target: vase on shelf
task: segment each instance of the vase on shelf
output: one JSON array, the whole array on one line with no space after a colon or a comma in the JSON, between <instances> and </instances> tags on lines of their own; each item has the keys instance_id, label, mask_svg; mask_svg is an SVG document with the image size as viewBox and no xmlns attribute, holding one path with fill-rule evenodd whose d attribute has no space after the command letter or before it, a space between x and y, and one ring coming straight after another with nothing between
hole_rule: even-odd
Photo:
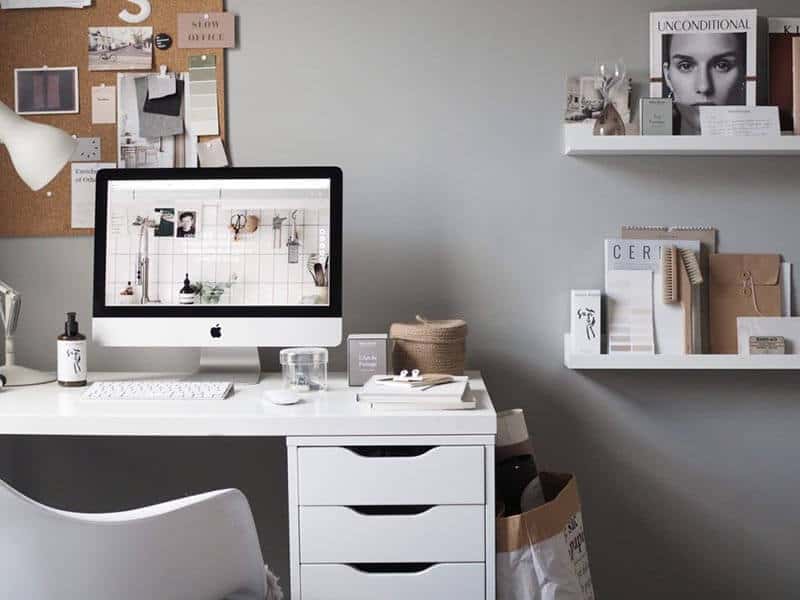
<instances>
[{"instance_id":1,"label":"vase on shelf","mask_svg":"<svg viewBox=\"0 0 800 600\"><path fill-rule=\"evenodd\" d=\"M608 102L604 107L595 122L593 131L594 135L601 136L623 136L626 134L625 125L613 102Z\"/></svg>"},{"instance_id":2,"label":"vase on shelf","mask_svg":"<svg viewBox=\"0 0 800 600\"><path fill-rule=\"evenodd\" d=\"M614 136L625 135L625 124L612 100L612 91L625 80L626 69L622 58L618 60L598 63L595 74L598 88L603 102L603 107L595 123L593 131L594 135L603 136Z\"/></svg>"}]
</instances>

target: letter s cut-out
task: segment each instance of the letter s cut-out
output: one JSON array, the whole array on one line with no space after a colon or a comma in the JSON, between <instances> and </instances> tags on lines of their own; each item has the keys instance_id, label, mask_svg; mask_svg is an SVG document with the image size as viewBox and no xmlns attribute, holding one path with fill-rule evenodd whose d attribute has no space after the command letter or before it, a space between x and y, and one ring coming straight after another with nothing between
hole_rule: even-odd
<instances>
[{"instance_id":1,"label":"letter s cut-out","mask_svg":"<svg viewBox=\"0 0 800 600\"><path fill-rule=\"evenodd\" d=\"M137 13L132 13L126 9L122 10L118 15L120 19L128 23L140 23L148 19L151 13L151 9L150 0L129 0L127 1L135 5L140 9Z\"/></svg>"}]
</instances>

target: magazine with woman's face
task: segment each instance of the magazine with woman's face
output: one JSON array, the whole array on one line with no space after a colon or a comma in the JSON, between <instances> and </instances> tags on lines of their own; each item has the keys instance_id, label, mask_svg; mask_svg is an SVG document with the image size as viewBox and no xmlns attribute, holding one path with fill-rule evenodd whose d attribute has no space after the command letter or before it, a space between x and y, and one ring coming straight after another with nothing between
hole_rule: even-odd
<instances>
[{"instance_id":1,"label":"magazine with woman's face","mask_svg":"<svg viewBox=\"0 0 800 600\"><path fill-rule=\"evenodd\" d=\"M669 98L674 102L674 133L682 135L700 135L700 106L756 105L756 44L757 10L736 10L731 11L704 11L651 13L651 56L650 60L651 96Z\"/></svg>"}]
</instances>

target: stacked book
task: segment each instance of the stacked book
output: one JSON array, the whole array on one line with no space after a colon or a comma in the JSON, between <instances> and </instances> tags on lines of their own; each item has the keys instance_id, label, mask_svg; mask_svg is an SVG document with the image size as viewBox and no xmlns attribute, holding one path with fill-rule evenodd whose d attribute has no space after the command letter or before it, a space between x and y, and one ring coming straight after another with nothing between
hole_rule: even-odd
<instances>
[{"instance_id":1,"label":"stacked book","mask_svg":"<svg viewBox=\"0 0 800 600\"><path fill-rule=\"evenodd\" d=\"M431 381L413 382L394 381L391 377L377 375L372 377L358 394L357 401L376 410L388 411L407 410L457 410L474 409L476 405L475 398L469 386L468 377L448 377L447 382L431 384Z\"/></svg>"}]
</instances>

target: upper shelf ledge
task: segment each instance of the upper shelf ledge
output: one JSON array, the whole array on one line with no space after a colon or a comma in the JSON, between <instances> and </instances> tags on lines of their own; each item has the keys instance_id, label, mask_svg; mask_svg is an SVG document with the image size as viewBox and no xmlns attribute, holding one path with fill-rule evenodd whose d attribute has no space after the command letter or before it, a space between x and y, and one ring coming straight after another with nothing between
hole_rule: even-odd
<instances>
[{"instance_id":1,"label":"upper shelf ledge","mask_svg":"<svg viewBox=\"0 0 800 600\"><path fill-rule=\"evenodd\" d=\"M785 135L778 137L723 137L701 136L642 136L638 135L618 136L593 136L591 124L581 123L577 124L564 124L564 154L568 156L633 155L663 155L708 156L759 155L768 156L800 154L800 135Z\"/></svg>"}]
</instances>

